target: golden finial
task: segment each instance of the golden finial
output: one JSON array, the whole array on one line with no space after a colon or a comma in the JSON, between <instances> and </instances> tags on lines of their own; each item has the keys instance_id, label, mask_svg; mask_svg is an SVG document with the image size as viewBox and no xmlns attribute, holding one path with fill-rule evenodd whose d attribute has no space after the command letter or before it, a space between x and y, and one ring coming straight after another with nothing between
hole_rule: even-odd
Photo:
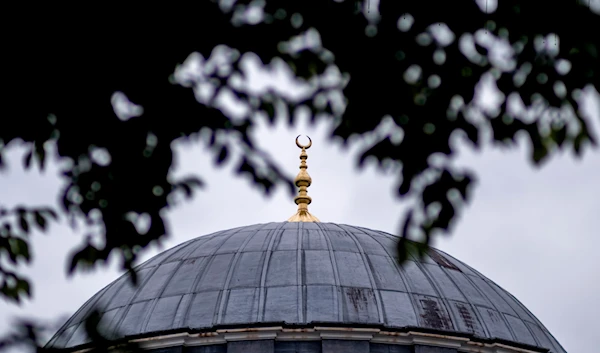
<instances>
[{"instance_id":1,"label":"golden finial","mask_svg":"<svg viewBox=\"0 0 600 353\"><path fill-rule=\"evenodd\" d=\"M294 181L296 186L299 187L298 197L297 195L294 200L298 207L297 213L287 220L289 222L320 222L316 217L310 214L307 206L312 202L311 198L307 194L307 189L311 184L312 180L306 170L307 166L306 162L307 156L306 150L312 146L312 140L307 136L309 140L309 144L305 146L300 145L298 139L300 136L299 134L296 139L296 145L302 149L300 156L301 163L299 168L300 170Z\"/></svg>"}]
</instances>

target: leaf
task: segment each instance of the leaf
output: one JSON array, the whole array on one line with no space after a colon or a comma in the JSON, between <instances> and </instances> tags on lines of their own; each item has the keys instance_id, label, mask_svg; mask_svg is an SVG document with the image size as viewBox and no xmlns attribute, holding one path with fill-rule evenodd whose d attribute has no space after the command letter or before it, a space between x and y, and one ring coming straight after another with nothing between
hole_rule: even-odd
<instances>
[{"instance_id":1,"label":"leaf","mask_svg":"<svg viewBox=\"0 0 600 353\"><path fill-rule=\"evenodd\" d=\"M223 145L220 150L218 155L217 162L218 165L222 164L227 158L228 156L228 151L227 146Z\"/></svg>"},{"instance_id":2,"label":"leaf","mask_svg":"<svg viewBox=\"0 0 600 353\"><path fill-rule=\"evenodd\" d=\"M190 187L187 184L183 183L178 183L180 184L176 184L175 188L180 189L182 189L186 197L189 198L192 196L192 191Z\"/></svg>"},{"instance_id":3,"label":"leaf","mask_svg":"<svg viewBox=\"0 0 600 353\"><path fill-rule=\"evenodd\" d=\"M131 282L134 286L138 286L139 277L137 271L131 266L133 261L133 259L129 259L124 266L124 269L126 269Z\"/></svg>"},{"instance_id":4,"label":"leaf","mask_svg":"<svg viewBox=\"0 0 600 353\"><path fill-rule=\"evenodd\" d=\"M42 214L47 217L50 217L54 219L54 220L58 220L58 214L51 208L40 208L39 211Z\"/></svg>"},{"instance_id":5,"label":"leaf","mask_svg":"<svg viewBox=\"0 0 600 353\"><path fill-rule=\"evenodd\" d=\"M26 216L25 214L21 214L19 218L19 220L20 228L24 231L22 232L28 233L29 231L29 225L27 221Z\"/></svg>"},{"instance_id":6,"label":"leaf","mask_svg":"<svg viewBox=\"0 0 600 353\"><path fill-rule=\"evenodd\" d=\"M468 200L469 195L468 194L468 189L474 179L473 178L470 173L468 173L463 176L462 180L458 181L455 186L455 187L459 192L462 197L464 201Z\"/></svg>"},{"instance_id":7,"label":"leaf","mask_svg":"<svg viewBox=\"0 0 600 353\"><path fill-rule=\"evenodd\" d=\"M11 246L10 250L11 250L12 255L13 253L15 259L17 259L21 257L25 259L25 261L29 262L30 260L30 255L28 243L24 240L20 238L16 237L11 237L9 241Z\"/></svg>"},{"instance_id":8,"label":"leaf","mask_svg":"<svg viewBox=\"0 0 600 353\"><path fill-rule=\"evenodd\" d=\"M182 189L186 197L192 197L193 195L194 188L199 188L203 187L203 183L199 178L195 177L188 177L184 179L179 181L173 185L173 191L177 190Z\"/></svg>"},{"instance_id":9,"label":"leaf","mask_svg":"<svg viewBox=\"0 0 600 353\"><path fill-rule=\"evenodd\" d=\"M585 142L589 140L588 135L582 132L580 132L575 137L573 142L574 152L577 157L582 157L583 147Z\"/></svg>"},{"instance_id":10,"label":"leaf","mask_svg":"<svg viewBox=\"0 0 600 353\"><path fill-rule=\"evenodd\" d=\"M45 151L44 144L40 143L35 143L37 144L34 144L35 151L35 155L40 165L40 170L43 171L45 166L45 159L46 155Z\"/></svg>"},{"instance_id":11,"label":"leaf","mask_svg":"<svg viewBox=\"0 0 600 353\"><path fill-rule=\"evenodd\" d=\"M540 144L536 146L534 146L532 153L532 159L535 164L538 165L548 156L548 150L544 145Z\"/></svg>"},{"instance_id":12,"label":"leaf","mask_svg":"<svg viewBox=\"0 0 600 353\"><path fill-rule=\"evenodd\" d=\"M23 164L25 169L29 169L30 168L33 154L33 148L31 148L25 155L23 160Z\"/></svg>"},{"instance_id":13,"label":"leaf","mask_svg":"<svg viewBox=\"0 0 600 353\"><path fill-rule=\"evenodd\" d=\"M268 119L271 124L274 124L275 122L275 111L274 106L272 103L268 102L263 102L262 101L261 108L267 115Z\"/></svg>"},{"instance_id":14,"label":"leaf","mask_svg":"<svg viewBox=\"0 0 600 353\"><path fill-rule=\"evenodd\" d=\"M78 267L85 269L89 269L94 263L102 258L101 253L97 248L90 244L89 239L87 244L73 255L70 264L68 268L68 274L71 276Z\"/></svg>"},{"instance_id":15,"label":"leaf","mask_svg":"<svg viewBox=\"0 0 600 353\"><path fill-rule=\"evenodd\" d=\"M22 298L26 298L31 297L31 288L28 279L20 276L15 273L4 270L0 266L0 279L2 280L0 283L0 293L4 298L9 300L15 303L20 304ZM13 283L11 286L8 281L9 277Z\"/></svg>"},{"instance_id":16,"label":"leaf","mask_svg":"<svg viewBox=\"0 0 600 353\"><path fill-rule=\"evenodd\" d=\"M31 289L30 285L28 281L24 279L18 279L17 281L16 288L17 292L22 293L27 297L31 297Z\"/></svg>"},{"instance_id":17,"label":"leaf","mask_svg":"<svg viewBox=\"0 0 600 353\"><path fill-rule=\"evenodd\" d=\"M442 207L438 215L433 223L433 228L440 228L444 230L448 230L448 228L453 220L456 213L454 207L451 202L450 203L447 199L442 202Z\"/></svg>"},{"instance_id":18,"label":"leaf","mask_svg":"<svg viewBox=\"0 0 600 353\"><path fill-rule=\"evenodd\" d=\"M422 193L422 199L424 207L426 207L435 202L441 200L444 196L447 189L443 184L442 179L427 185L424 189Z\"/></svg>"},{"instance_id":19,"label":"leaf","mask_svg":"<svg viewBox=\"0 0 600 353\"><path fill-rule=\"evenodd\" d=\"M41 213L42 212L37 211L34 211L35 220L39 227L44 231L46 230L46 228L47 224L45 219Z\"/></svg>"},{"instance_id":20,"label":"leaf","mask_svg":"<svg viewBox=\"0 0 600 353\"><path fill-rule=\"evenodd\" d=\"M468 122L465 117L463 111L459 111L456 123L466 134L468 139L476 146L474 147L479 147L479 132L478 128L474 125Z\"/></svg>"},{"instance_id":21,"label":"leaf","mask_svg":"<svg viewBox=\"0 0 600 353\"><path fill-rule=\"evenodd\" d=\"M567 129L566 125L556 129L553 129L553 139L559 147L561 147L565 141L567 136Z\"/></svg>"},{"instance_id":22,"label":"leaf","mask_svg":"<svg viewBox=\"0 0 600 353\"><path fill-rule=\"evenodd\" d=\"M405 217L405 219L403 223L401 234L402 237L407 237L410 224L413 218L413 214L414 212L412 209L408 211Z\"/></svg>"}]
</instances>

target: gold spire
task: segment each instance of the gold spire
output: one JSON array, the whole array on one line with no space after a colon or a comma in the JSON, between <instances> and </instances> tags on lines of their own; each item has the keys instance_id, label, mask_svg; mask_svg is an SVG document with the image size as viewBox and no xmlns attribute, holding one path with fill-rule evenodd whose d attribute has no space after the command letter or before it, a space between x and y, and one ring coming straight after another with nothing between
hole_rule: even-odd
<instances>
[{"instance_id":1,"label":"gold spire","mask_svg":"<svg viewBox=\"0 0 600 353\"><path fill-rule=\"evenodd\" d=\"M299 134L296 139L296 145L302 149L300 156L301 163L299 168L300 170L294 181L296 186L299 187L298 197L297 195L294 200L298 207L297 213L287 220L289 222L320 222L318 218L309 213L307 205L311 203L311 198L307 194L307 189L311 184L312 180L306 170L307 166L306 161L307 157L306 150L312 146L312 140L307 136L309 140L309 145L303 146L298 142Z\"/></svg>"}]
</instances>

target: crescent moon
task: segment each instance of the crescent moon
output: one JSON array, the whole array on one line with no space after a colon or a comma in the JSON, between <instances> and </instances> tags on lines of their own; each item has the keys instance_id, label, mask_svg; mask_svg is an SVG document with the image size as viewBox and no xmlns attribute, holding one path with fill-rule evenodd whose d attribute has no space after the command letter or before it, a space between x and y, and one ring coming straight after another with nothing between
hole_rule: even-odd
<instances>
[{"instance_id":1,"label":"crescent moon","mask_svg":"<svg viewBox=\"0 0 600 353\"><path fill-rule=\"evenodd\" d=\"M312 141L308 135L307 137L309 140L309 144L305 146L300 145L298 138L302 135L298 135L296 139L296 145L300 148L305 149L309 149L312 145Z\"/></svg>"}]
</instances>

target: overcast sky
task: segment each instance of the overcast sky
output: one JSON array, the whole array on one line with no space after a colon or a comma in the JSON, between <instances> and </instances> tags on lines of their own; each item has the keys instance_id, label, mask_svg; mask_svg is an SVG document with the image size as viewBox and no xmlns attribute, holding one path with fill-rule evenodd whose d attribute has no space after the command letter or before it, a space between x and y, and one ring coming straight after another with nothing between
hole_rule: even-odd
<instances>
[{"instance_id":1,"label":"overcast sky","mask_svg":"<svg viewBox=\"0 0 600 353\"><path fill-rule=\"evenodd\" d=\"M547 165L540 169L533 168L528 161L528 145L523 142L519 149L508 151L491 146L476 154L466 145L461 145L457 164L476 170L479 179L472 202L450 236L436 241L434 245L472 266L513 294L539 318L567 351L587 353L597 351L600 310L600 274L598 217L600 213L600 150L588 151L582 160L575 160L571 154L558 155ZM404 204L395 197L397 178L377 171L373 165L360 172L355 165L357 147L347 150L327 139L331 127L325 120L313 127L301 121L291 128L284 121L272 128L263 123L253 132L254 139L292 178L297 173L300 152L293 141L298 134L312 137L313 145L308 152L308 171L314 181L308 192L314 201L308 209L323 222L333 222L397 233ZM201 143L178 145L173 173L177 176L197 172L208 185L193 201L185 202L168 213L170 235L163 249L153 248L144 255L145 259L184 241L220 230L259 223L284 221L295 213L296 206L286 190L280 187L273 196L266 198L245 179L234 175L232 162L219 169L214 168L211 154ZM16 316L50 320L71 315L91 296L115 279L119 274L115 266L66 279L66 255L82 240L83 228L73 230L63 218L58 224L53 224L48 234L33 233L34 264L26 270L32 280L35 299L19 307L0 300L0 335L5 334ZM17 204L58 206L57 193L62 186L56 163L51 163L43 174L36 169L25 172L20 165L24 149L13 147L6 157L10 169L0 174L0 203L10 207ZM588 93L586 111L594 121L594 132L600 137L600 103Z\"/></svg>"}]
</instances>

